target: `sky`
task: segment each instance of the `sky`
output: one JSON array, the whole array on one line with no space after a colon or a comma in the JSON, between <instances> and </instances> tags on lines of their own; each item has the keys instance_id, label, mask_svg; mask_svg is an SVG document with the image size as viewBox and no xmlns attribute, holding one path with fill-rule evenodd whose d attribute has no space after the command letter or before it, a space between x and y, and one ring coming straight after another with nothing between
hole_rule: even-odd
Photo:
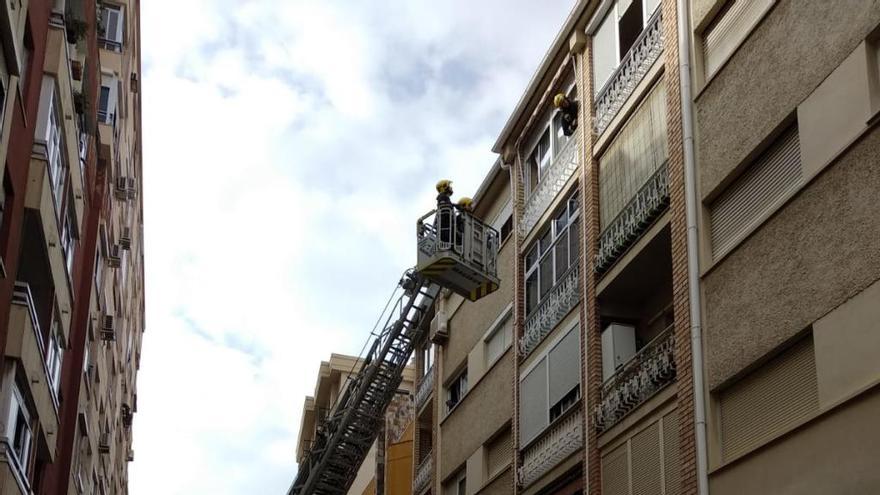
<instances>
[{"instance_id":1,"label":"sky","mask_svg":"<svg viewBox=\"0 0 880 495\"><path fill-rule=\"evenodd\" d=\"M181 494L242 495L285 494L296 472L295 453L303 399L313 392L319 363L333 352L357 354L402 272L415 263L415 219L433 207L437 179L452 178L457 194L472 195L496 158L490 149L572 6L573 0L444 1L152 0L142 2L144 179L147 323L137 387L138 409L134 425L135 462L129 465L131 495Z\"/></svg>"}]
</instances>

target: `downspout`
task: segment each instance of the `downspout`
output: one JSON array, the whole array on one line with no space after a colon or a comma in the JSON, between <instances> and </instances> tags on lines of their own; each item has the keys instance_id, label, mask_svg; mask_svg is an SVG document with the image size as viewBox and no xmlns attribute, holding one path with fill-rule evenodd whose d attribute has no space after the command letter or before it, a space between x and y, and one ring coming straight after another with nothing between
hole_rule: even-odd
<instances>
[{"instance_id":1,"label":"downspout","mask_svg":"<svg viewBox=\"0 0 880 495\"><path fill-rule=\"evenodd\" d=\"M703 369L702 322L700 291L697 214L698 200L696 189L696 172L694 152L693 106L691 79L689 31L689 0L677 0L677 24L682 116L683 147L685 180L689 301L690 317L695 430L698 495L709 495L708 476L707 433Z\"/></svg>"}]
</instances>

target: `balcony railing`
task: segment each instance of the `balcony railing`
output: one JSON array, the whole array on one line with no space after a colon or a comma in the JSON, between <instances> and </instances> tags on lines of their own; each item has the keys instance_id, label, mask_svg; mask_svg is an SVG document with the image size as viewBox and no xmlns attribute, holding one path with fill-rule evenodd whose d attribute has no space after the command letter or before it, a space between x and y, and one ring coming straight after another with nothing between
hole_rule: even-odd
<instances>
[{"instance_id":1,"label":"balcony railing","mask_svg":"<svg viewBox=\"0 0 880 495\"><path fill-rule=\"evenodd\" d=\"M669 203L669 194L667 164L665 162L646 182L623 209L605 229L600 236L598 250L594 262L595 272L602 273L608 269L626 249L634 243Z\"/></svg>"},{"instance_id":2,"label":"balcony railing","mask_svg":"<svg viewBox=\"0 0 880 495\"><path fill-rule=\"evenodd\" d=\"M558 464L582 448L583 444L583 433L582 428L583 420L581 404L579 400L572 408L556 421L535 441L522 450L522 464L518 471L519 483L524 487L528 486L540 478Z\"/></svg>"},{"instance_id":3,"label":"balcony railing","mask_svg":"<svg viewBox=\"0 0 880 495\"><path fill-rule=\"evenodd\" d=\"M413 493L417 495L421 494L428 486L432 478L433 468L433 453L429 453L426 458L422 460L421 464L417 467L416 474L413 480Z\"/></svg>"},{"instance_id":4,"label":"balcony railing","mask_svg":"<svg viewBox=\"0 0 880 495\"><path fill-rule=\"evenodd\" d=\"M646 27L623 58L618 67L596 96L595 103L596 114L594 122L595 134L601 135L648 72L663 51L663 38L661 22L661 9L657 9Z\"/></svg>"},{"instance_id":5,"label":"balcony railing","mask_svg":"<svg viewBox=\"0 0 880 495\"><path fill-rule=\"evenodd\" d=\"M675 380L676 374L676 365L674 355L675 344L673 327L669 327L643 348L602 386L602 395L600 403L594 410L595 423L599 432L603 432L618 422L661 389Z\"/></svg>"},{"instance_id":6,"label":"balcony railing","mask_svg":"<svg viewBox=\"0 0 880 495\"><path fill-rule=\"evenodd\" d=\"M420 409L427 401L433 391L434 381L434 371L432 366L420 380L415 397L416 409Z\"/></svg>"},{"instance_id":7,"label":"balcony railing","mask_svg":"<svg viewBox=\"0 0 880 495\"><path fill-rule=\"evenodd\" d=\"M105 38L103 36L99 36L98 39L99 47L106 50L118 53L122 51L122 43L117 41Z\"/></svg>"},{"instance_id":8,"label":"balcony railing","mask_svg":"<svg viewBox=\"0 0 880 495\"><path fill-rule=\"evenodd\" d=\"M521 238L525 237L532 229L575 171L578 165L577 144L577 139L573 136L566 143L550 165L546 168L535 189L526 202L518 228Z\"/></svg>"},{"instance_id":9,"label":"balcony railing","mask_svg":"<svg viewBox=\"0 0 880 495\"><path fill-rule=\"evenodd\" d=\"M526 358L559 323L577 303L580 299L579 270L579 261L575 261L568 271L527 319L525 323L524 334L519 343L522 358Z\"/></svg>"},{"instance_id":10,"label":"balcony railing","mask_svg":"<svg viewBox=\"0 0 880 495\"><path fill-rule=\"evenodd\" d=\"M37 338L41 353L43 352L42 345L43 347L42 334L40 327L40 321L38 316L29 284L25 282L17 281L14 284L14 289L12 303L27 307L33 328Z\"/></svg>"}]
</instances>

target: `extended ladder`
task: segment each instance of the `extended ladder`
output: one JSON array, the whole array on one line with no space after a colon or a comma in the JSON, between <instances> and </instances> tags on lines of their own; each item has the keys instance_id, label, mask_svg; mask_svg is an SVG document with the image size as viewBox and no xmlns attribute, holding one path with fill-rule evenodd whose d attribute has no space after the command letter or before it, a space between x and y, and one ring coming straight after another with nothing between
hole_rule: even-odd
<instances>
[{"instance_id":1,"label":"extended ladder","mask_svg":"<svg viewBox=\"0 0 880 495\"><path fill-rule=\"evenodd\" d=\"M301 464L296 478L288 493L290 495L317 495L346 493L377 436L386 411L401 383L404 369L409 361L415 343L421 339L426 319L433 308L441 287L410 269L398 284L404 290L389 314L385 325L372 343L360 369L353 377L331 413L319 427L313 446Z\"/></svg>"}]
</instances>

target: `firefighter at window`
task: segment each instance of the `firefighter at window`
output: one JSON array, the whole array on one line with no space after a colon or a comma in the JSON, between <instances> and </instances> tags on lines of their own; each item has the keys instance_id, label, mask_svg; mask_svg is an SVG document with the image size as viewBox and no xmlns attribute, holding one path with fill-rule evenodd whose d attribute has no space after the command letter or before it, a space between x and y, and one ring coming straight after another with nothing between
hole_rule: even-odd
<instances>
[{"instance_id":1,"label":"firefighter at window","mask_svg":"<svg viewBox=\"0 0 880 495\"><path fill-rule=\"evenodd\" d=\"M564 135L569 136L573 135L578 126L578 121L577 117L578 109L578 102L571 99L563 93L559 93L554 98L553 104L555 108L559 109L561 116L561 127Z\"/></svg>"}]
</instances>

